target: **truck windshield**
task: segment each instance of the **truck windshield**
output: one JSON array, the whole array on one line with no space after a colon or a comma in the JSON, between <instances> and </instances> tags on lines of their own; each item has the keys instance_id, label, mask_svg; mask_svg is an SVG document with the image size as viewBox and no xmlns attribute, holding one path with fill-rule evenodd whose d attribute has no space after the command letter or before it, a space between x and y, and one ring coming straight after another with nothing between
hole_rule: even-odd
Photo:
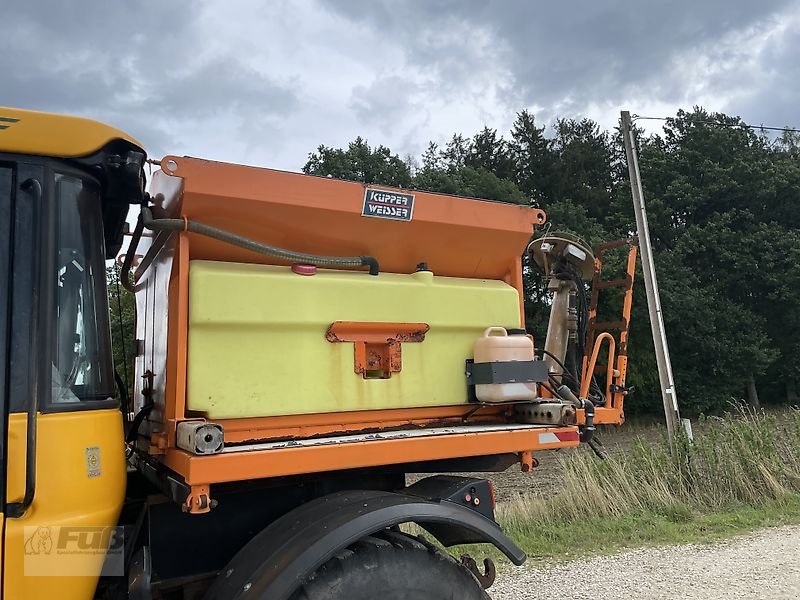
<instances>
[{"instance_id":1,"label":"truck windshield","mask_svg":"<svg viewBox=\"0 0 800 600\"><path fill-rule=\"evenodd\" d=\"M55 355L52 362L52 403L57 404L107 400L114 397L113 367L111 361L109 316L107 307L104 240L102 214L99 186L93 181L72 175L55 173L55 191L57 234L57 264L55 336Z\"/></svg>"}]
</instances>

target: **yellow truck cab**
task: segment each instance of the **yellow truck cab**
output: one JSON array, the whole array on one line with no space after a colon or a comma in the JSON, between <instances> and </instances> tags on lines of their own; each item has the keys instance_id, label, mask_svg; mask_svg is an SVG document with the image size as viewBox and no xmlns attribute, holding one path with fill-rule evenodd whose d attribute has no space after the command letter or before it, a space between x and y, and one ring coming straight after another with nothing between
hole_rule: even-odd
<instances>
[{"instance_id":1,"label":"yellow truck cab","mask_svg":"<svg viewBox=\"0 0 800 600\"><path fill-rule=\"evenodd\" d=\"M139 144L124 133L90 120L6 108L0 109L0 288L0 365L0 382L6 429L3 446L5 472L0 479L4 499L3 598L91 598L105 554L80 553L62 573L46 572L58 563L43 564L41 574L31 561L59 540L53 538L62 527L115 527L124 501L126 475L123 426L111 359L105 261L119 253L129 204L142 196L144 153Z\"/></svg>"}]
</instances>

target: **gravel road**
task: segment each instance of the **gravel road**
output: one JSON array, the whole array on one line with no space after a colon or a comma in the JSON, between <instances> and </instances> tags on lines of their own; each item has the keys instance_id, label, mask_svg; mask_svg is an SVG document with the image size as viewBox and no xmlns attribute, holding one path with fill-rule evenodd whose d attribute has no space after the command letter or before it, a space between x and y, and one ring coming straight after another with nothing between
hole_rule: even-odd
<instances>
[{"instance_id":1,"label":"gravel road","mask_svg":"<svg viewBox=\"0 0 800 600\"><path fill-rule=\"evenodd\" d=\"M706 545L691 545L633 550L609 557L596 557L555 565L528 565L499 575L489 592L494 600L527 600L531 599L654 600L658 599L715 600L749 599L800 600L800 526L788 526L764 530L723 542Z\"/></svg>"}]
</instances>

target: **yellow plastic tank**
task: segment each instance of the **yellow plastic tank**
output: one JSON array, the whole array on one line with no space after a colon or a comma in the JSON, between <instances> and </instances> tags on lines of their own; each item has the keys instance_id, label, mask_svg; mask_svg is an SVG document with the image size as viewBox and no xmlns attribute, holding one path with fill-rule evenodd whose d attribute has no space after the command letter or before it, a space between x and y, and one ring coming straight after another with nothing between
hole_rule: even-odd
<instances>
[{"instance_id":1,"label":"yellow plastic tank","mask_svg":"<svg viewBox=\"0 0 800 600\"><path fill-rule=\"evenodd\" d=\"M467 403L465 360L472 357L474 340L489 326L520 327L519 299L517 289L500 281L435 276L430 270L409 274L382 273L376 277L363 272L318 269L310 276L293 273L290 267L195 260L190 262L187 410L210 419L218 419L453 405ZM373 339L362 348L366 359L385 350L392 355L392 371L358 370L357 343L331 333L336 323L343 331L374 323L411 331L423 324L428 327L419 335L401 335L387 343Z\"/></svg>"}]
</instances>

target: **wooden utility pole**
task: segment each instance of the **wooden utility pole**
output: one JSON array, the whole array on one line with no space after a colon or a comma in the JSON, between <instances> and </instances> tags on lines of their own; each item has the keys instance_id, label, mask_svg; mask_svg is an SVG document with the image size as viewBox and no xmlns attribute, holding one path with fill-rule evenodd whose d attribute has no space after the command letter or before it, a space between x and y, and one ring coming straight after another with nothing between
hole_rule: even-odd
<instances>
[{"instance_id":1,"label":"wooden utility pole","mask_svg":"<svg viewBox=\"0 0 800 600\"><path fill-rule=\"evenodd\" d=\"M630 111L621 111L621 126L627 160L643 270L643 277L645 285L652 333L657 361L661 391L668 433L671 440L681 423L663 319L656 275L652 257L652 251L636 147L635 133L632 126Z\"/></svg>"}]
</instances>

